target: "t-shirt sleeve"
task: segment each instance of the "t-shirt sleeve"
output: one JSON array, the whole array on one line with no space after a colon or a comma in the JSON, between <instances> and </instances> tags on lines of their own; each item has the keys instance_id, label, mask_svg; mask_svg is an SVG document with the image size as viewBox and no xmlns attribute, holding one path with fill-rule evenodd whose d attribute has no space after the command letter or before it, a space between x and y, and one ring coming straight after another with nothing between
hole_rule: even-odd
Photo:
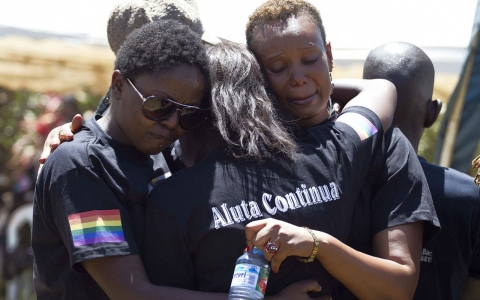
<instances>
[{"instance_id":1,"label":"t-shirt sleeve","mask_svg":"<svg viewBox=\"0 0 480 300\"><path fill-rule=\"evenodd\" d=\"M380 120L375 113L364 107L355 106L350 107L343 111L336 121L335 125L341 136L341 146L345 149L344 153L348 158L342 166L346 168L350 168L347 173L352 183L349 187L353 190L361 189L369 174L376 173L379 167L379 161L383 160L384 152L384 136L383 127Z\"/></svg>"},{"instance_id":2,"label":"t-shirt sleeve","mask_svg":"<svg viewBox=\"0 0 480 300\"><path fill-rule=\"evenodd\" d=\"M409 142L397 128L386 133L387 150L385 164L382 169L375 178L369 178L369 181L374 187L373 199L371 201L371 213L372 235L389 227L421 221L425 221L424 226L424 243L430 239L439 229L439 222L436 214L426 178L418 158Z\"/></svg>"},{"instance_id":3,"label":"t-shirt sleeve","mask_svg":"<svg viewBox=\"0 0 480 300\"><path fill-rule=\"evenodd\" d=\"M340 114L336 121L336 124L346 130L345 134L349 136L356 145L361 145L368 142L376 144L377 139L381 139L384 133L382 123L376 114L370 110L366 108L358 106L354 106L346 109Z\"/></svg>"},{"instance_id":4,"label":"t-shirt sleeve","mask_svg":"<svg viewBox=\"0 0 480 300\"><path fill-rule=\"evenodd\" d=\"M101 175L86 166L70 170L58 177L56 181L51 185L50 190L49 212L57 230L68 250L70 262L73 270L82 273L86 272L81 262L97 258L134 254L140 254L135 239L132 220L122 199L111 190Z\"/></svg>"}]
</instances>

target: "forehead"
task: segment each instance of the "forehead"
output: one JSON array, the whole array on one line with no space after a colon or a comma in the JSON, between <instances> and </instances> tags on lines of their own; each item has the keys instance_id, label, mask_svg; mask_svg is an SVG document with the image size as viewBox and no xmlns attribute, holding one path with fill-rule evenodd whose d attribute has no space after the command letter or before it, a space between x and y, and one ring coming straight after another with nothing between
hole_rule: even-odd
<instances>
[{"instance_id":1,"label":"forehead","mask_svg":"<svg viewBox=\"0 0 480 300\"><path fill-rule=\"evenodd\" d=\"M253 41L254 47L265 42L271 43L276 41L281 42L284 38L289 37L305 38L317 43L324 45L326 41L323 41L321 32L316 23L307 15L300 15L298 16L292 16L285 20L274 20L268 21L258 26L255 30Z\"/></svg>"},{"instance_id":2,"label":"forehead","mask_svg":"<svg viewBox=\"0 0 480 300\"><path fill-rule=\"evenodd\" d=\"M193 65L182 64L171 68L159 74L143 74L138 76L136 80L136 84L144 96L156 95L157 96L169 98L181 103L190 103L203 97L203 93L205 86L205 79L199 68Z\"/></svg>"}]
</instances>

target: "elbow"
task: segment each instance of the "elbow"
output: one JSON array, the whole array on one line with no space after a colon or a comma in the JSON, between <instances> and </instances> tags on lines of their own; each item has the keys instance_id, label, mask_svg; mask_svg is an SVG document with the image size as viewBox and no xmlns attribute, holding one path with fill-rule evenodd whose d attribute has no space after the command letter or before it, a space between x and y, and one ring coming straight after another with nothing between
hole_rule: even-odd
<instances>
[{"instance_id":1,"label":"elbow","mask_svg":"<svg viewBox=\"0 0 480 300\"><path fill-rule=\"evenodd\" d=\"M395 288L393 293L391 293L391 297L387 299L396 300L409 300L413 299L418 282L418 272L412 270L408 276L402 280L401 281L397 287Z\"/></svg>"}]
</instances>

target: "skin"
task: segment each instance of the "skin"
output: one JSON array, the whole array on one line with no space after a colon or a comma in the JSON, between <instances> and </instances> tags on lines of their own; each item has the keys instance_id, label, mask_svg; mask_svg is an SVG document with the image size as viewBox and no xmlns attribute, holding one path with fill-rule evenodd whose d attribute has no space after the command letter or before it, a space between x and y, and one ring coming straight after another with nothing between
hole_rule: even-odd
<instances>
[{"instance_id":1,"label":"skin","mask_svg":"<svg viewBox=\"0 0 480 300\"><path fill-rule=\"evenodd\" d=\"M468 277L463 288L460 300L480 300L480 279L476 279L471 277Z\"/></svg>"},{"instance_id":2,"label":"skin","mask_svg":"<svg viewBox=\"0 0 480 300\"><path fill-rule=\"evenodd\" d=\"M330 117L327 106L332 90L329 72L332 70L333 60L330 43L324 42L319 30L314 22L307 16L301 15L297 17L291 17L284 22L276 20L265 23L263 27L255 31L252 49L265 74L270 88L282 106L291 112L298 120L299 125L306 127L315 126ZM381 120L385 131L389 130L392 120L396 102L396 94L395 87L387 81L371 83L349 80L348 85L346 81L337 83L345 85L339 89L345 88L352 90L351 96L362 96L361 100L356 98L349 102L349 106L361 106L366 107L373 111ZM380 107L378 96L384 98Z\"/></svg>"},{"instance_id":3,"label":"skin","mask_svg":"<svg viewBox=\"0 0 480 300\"><path fill-rule=\"evenodd\" d=\"M277 97L282 106L288 110L299 119L299 124L306 127L316 125L329 117L327 105L331 90L331 85L329 77L333 59L330 44L325 45L314 23L307 18L303 17L287 19L286 24L275 21L270 22L265 25L265 30L256 34L257 39L254 45L254 53L265 73L270 87Z\"/></svg>"}]
</instances>

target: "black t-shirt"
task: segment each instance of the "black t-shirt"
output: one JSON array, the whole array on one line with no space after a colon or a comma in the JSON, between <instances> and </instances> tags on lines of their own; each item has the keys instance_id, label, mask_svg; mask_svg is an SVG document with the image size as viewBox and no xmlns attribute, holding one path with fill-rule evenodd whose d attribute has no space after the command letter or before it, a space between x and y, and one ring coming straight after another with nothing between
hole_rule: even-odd
<instances>
[{"instance_id":1,"label":"black t-shirt","mask_svg":"<svg viewBox=\"0 0 480 300\"><path fill-rule=\"evenodd\" d=\"M81 262L92 259L111 256L138 254L143 231L144 201L148 192L150 180L168 172L165 161L160 159L155 160L133 148L114 140L105 134L93 118L86 123L76 135L74 141L60 145L46 163L37 181L34 199L34 215L32 233L32 246L35 258L34 273L34 284L38 299L108 299L106 295L82 266Z\"/></svg>"},{"instance_id":2,"label":"black t-shirt","mask_svg":"<svg viewBox=\"0 0 480 300\"><path fill-rule=\"evenodd\" d=\"M284 161L273 155L260 164L253 161L234 159L223 149L214 150L201 162L177 173L172 177L156 186L149 196L147 202L144 252L143 259L150 280L154 284L214 292L228 292L236 260L245 248L244 226L249 222L258 219L271 217L297 225L327 232L343 242L348 240L354 206L370 166L382 152L383 136L381 123L375 114L365 108L353 107L345 110L336 122L329 122L310 128L298 142L301 149L296 163ZM335 282L318 261L308 264L302 263L290 256L283 262L278 274L270 274L267 290L267 294L275 294L288 285L299 280L315 278L323 288L322 293L333 295ZM434 213L429 192L425 195L422 188L423 178L411 173L412 179L409 189L416 198L397 199L396 213L391 213L387 223L415 222L418 215L417 210L424 206L430 208L430 215L425 220L434 220ZM407 221L404 215L412 215Z\"/></svg>"},{"instance_id":3,"label":"black t-shirt","mask_svg":"<svg viewBox=\"0 0 480 300\"><path fill-rule=\"evenodd\" d=\"M426 181L424 173L413 148L408 140L397 127L391 129L385 134L384 141L385 157L379 157L373 162L366 180L360 194L360 199L356 203L352 219L352 228L347 244L357 250L367 254L373 255L372 240L375 234L388 227L413 222L417 220L428 220L431 215L431 206L419 201L429 193L428 185L423 184L421 189L414 191L409 189L418 180ZM424 223L424 233L423 237L424 243L432 239L438 230L438 219L436 215L432 223ZM402 198L411 203L418 202L418 208L413 214L406 214L401 210L396 209ZM339 283L339 299L357 299L354 295ZM415 173L415 177L408 176Z\"/></svg>"},{"instance_id":4,"label":"black t-shirt","mask_svg":"<svg viewBox=\"0 0 480 300\"><path fill-rule=\"evenodd\" d=\"M426 176L442 228L436 236L424 246L421 259L420 277L414 299L459 299L467 276L480 280L480 188L473 183L473 178L456 170L429 164L425 159L419 158Z\"/></svg>"}]
</instances>

